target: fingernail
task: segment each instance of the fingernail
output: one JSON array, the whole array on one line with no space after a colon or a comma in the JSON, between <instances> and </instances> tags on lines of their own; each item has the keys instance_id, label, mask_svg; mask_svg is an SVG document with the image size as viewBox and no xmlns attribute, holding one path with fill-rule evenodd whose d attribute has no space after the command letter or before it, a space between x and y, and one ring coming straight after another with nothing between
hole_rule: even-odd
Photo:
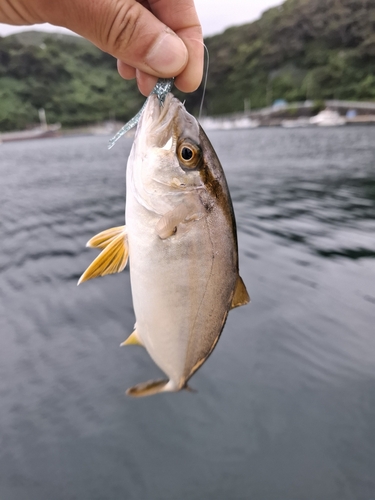
<instances>
[{"instance_id":1,"label":"fingernail","mask_svg":"<svg viewBox=\"0 0 375 500\"><path fill-rule=\"evenodd\" d=\"M186 64L188 55L186 47L181 39L177 35L166 32L160 35L153 47L146 57L145 62L155 71L166 76L176 76L183 69Z\"/></svg>"}]
</instances>

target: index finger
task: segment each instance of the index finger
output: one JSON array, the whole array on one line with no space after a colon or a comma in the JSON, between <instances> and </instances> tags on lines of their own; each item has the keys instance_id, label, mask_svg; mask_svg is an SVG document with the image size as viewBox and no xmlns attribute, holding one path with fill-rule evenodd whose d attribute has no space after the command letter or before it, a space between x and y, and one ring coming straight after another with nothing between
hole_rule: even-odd
<instances>
[{"instance_id":1,"label":"index finger","mask_svg":"<svg viewBox=\"0 0 375 500\"><path fill-rule=\"evenodd\" d=\"M194 0L148 0L149 7L154 15L176 33L182 39L188 50L188 61L186 66L182 72L175 78L175 86L184 92L191 92L197 89L201 83L203 72L204 50L202 30L194 4Z\"/></svg>"}]
</instances>

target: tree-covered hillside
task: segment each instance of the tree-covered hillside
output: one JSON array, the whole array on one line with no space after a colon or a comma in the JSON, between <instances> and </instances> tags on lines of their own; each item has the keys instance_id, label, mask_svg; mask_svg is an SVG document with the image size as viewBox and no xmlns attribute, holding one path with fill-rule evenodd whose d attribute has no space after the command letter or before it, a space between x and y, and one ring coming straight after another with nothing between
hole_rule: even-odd
<instances>
[{"instance_id":1,"label":"tree-covered hillside","mask_svg":"<svg viewBox=\"0 0 375 500\"><path fill-rule=\"evenodd\" d=\"M137 111L144 100L137 90L134 83L124 81L117 73L115 59L102 52L90 43L81 38L73 36L49 35L34 32L0 38L0 130L21 129L33 122L38 122L38 109L44 106L49 123L60 122L65 126L74 126L114 118L125 120Z\"/></svg>"},{"instance_id":2,"label":"tree-covered hillside","mask_svg":"<svg viewBox=\"0 0 375 500\"><path fill-rule=\"evenodd\" d=\"M317 100L328 98L366 100L375 100L375 2L371 0L287 0L283 5L269 10L256 22L228 29L224 33L207 39L206 43L210 53L210 65L205 107L208 114L219 114L242 110L246 99L250 99L252 108L263 107L279 97L291 101L310 99ZM137 111L144 99L136 89L134 82L126 82L117 75L115 60L83 39L68 36L26 33L0 39L0 130L20 129L37 120L37 111L41 106L45 108L49 122L60 122L65 126L80 125L115 117L124 121ZM200 91L186 98L189 111L197 111L200 99Z\"/></svg>"},{"instance_id":3,"label":"tree-covered hillside","mask_svg":"<svg viewBox=\"0 0 375 500\"><path fill-rule=\"evenodd\" d=\"M209 113L223 113L243 109L244 98L250 98L253 107L261 107L280 97L290 101L310 99L316 100L331 98L355 100L375 100L375 2L371 0L287 0L282 6L270 9L257 22L229 29L224 33L207 40L211 60L207 106Z\"/></svg>"}]
</instances>

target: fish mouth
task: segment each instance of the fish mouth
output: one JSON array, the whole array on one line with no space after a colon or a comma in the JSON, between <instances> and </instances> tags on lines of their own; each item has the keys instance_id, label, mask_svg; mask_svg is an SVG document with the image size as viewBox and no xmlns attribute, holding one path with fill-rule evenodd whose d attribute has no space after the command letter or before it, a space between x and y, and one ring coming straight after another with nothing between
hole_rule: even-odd
<instances>
[{"instance_id":1,"label":"fish mouth","mask_svg":"<svg viewBox=\"0 0 375 500\"><path fill-rule=\"evenodd\" d=\"M154 126L163 126L163 123L173 121L176 117L179 111L179 110L183 109L183 105L172 93L168 93L165 98L163 104L161 104L156 94L152 94L149 99L149 102L146 108L145 113L149 110L149 111L154 117Z\"/></svg>"},{"instance_id":2,"label":"fish mouth","mask_svg":"<svg viewBox=\"0 0 375 500\"><path fill-rule=\"evenodd\" d=\"M188 114L180 101L169 92L161 106L158 97L154 94L150 96L142 117L141 130L144 128L145 138L150 146L162 147L170 137L176 138L178 136L183 124L184 116Z\"/></svg>"}]
</instances>

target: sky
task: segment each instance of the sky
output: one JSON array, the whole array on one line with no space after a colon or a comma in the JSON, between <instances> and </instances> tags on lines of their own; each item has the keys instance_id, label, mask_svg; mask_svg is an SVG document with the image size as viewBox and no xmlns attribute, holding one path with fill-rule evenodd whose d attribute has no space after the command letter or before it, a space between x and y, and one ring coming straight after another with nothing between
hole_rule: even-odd
<instances>
[{"instance_id":1,"label":"sky","mask_svg":"<svg viewBox=\"0 0 375 500\"><path fill-rule=\"evenodd\" d=\"M261 13L269 8L283 3L282 0L195 0L195 4L203 27L204 36L215 34L221 32L228 27L241 24L255 20L260 17ZM18 27L5 25L0 23L0 36L4 36L18 31L36 29L46 31L57 31L69 33L69 31L62 28L58 28L47 24L30 26L22 28Z\"/></svg>"}]
</instances>

